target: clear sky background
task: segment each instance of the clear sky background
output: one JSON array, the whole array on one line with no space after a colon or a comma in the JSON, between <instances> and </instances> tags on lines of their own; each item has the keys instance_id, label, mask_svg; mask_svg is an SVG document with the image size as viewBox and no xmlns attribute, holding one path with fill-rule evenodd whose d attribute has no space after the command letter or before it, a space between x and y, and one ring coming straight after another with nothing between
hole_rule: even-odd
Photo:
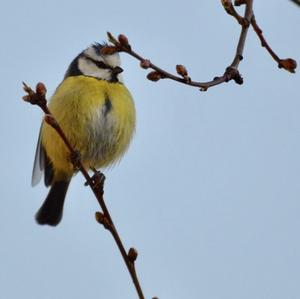
<instances>
[{"instance_id":1,"label":"clear sky background","mask_svg":"<svg viewBox=\"0 0 300 299\"><path fill-rule=\"evenodd\" d=\"M146 297L151 298L156 295L161 299L300 299L300 158L300 122L299 71L294 75L279 69L260 44L251 29L240 69L246 83L241 86L231 83L218 86L205 93L167 80L156 83L145 80L146 72L138 67L138 62L122 53L125 82L135 98L138 119L136 135L128 153L118 166L105 172L107 177L105 197L112 215L127 248L134 246L140 251L136 266ZM22 102L22 80L33 86L39 81L46 83L49 97L61 80L68 65L75 56L92 42L105 40L107 29L115 34L124 33L128 36L134 49L164 68L172 71L178 63L185 64L194 80L206 81L221 74L232 59L240 29L234 19L225 14L219 1L95 1L91 0L81 1L11 1L2 2L0 16L1 46L0 50L1 64L0 76L1 88L1 124L0 275L0 299L24 298L28 299L137 298L128 273L109 233L95 222L94 213L99 208L89 189L83 186L84 181L81 175L75 177L68 192L63 222L55 228L37 226L33 217L48 192L42 184L34 189L30 186L33 158L42 114L38 108ZM255 1L255 10L258 21L271 45L282 58L292 57L300 62L300 9L288 0Z\"/></svg>"}]
</instances>

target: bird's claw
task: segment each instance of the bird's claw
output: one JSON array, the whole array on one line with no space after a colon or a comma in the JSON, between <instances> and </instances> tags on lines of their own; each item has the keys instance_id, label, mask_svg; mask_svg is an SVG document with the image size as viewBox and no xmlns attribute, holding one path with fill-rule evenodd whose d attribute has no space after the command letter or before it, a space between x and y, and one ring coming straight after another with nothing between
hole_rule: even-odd
<instances>
[{"instance_id":1,"label":"bird's claw","mask_svg":"<svg viewBox=\"0 0 300 299\"><path fill-rule=\"evenodd\" d=\"M85 185L91 185L93 187L99 187L99 185L102 189L104 184L105 179L105 175L100 171L96 170L95 168L91 168L94 173L92 177L91 178L90 182L86 182Z\"/></svg>"}]
</instances>

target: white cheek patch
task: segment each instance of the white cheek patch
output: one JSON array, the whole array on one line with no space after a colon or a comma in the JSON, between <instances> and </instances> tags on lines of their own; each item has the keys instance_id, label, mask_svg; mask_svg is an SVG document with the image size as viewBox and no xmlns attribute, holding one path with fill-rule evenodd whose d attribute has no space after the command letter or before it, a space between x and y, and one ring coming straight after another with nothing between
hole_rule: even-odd
<instances>
[{"instance_id":1,"label":"white cheek patch","mask_svg":"<svg viewBox=\"0 0 300 299\"><path fill-rule=\"evenodd\" d=\"M107 80L107 81L111 80L111 71L108 69L101 69L96 66L93 62L83 57L80 57L78 61L78 68L84 75L89 76L95 77L101 79Z\"/></svg>"},{"instance_id":2,"label":"white cheek patch","mask_svg":"<svg viewBox=\"0 0 300 299\"><path fill-rule=\"evenodd\" d=\"M114 53L116 54L110 55L105 56L105 63L110 66L112 67L116 67L121 65L121 63L119 53Z\"/></svg>"}]
</instances>

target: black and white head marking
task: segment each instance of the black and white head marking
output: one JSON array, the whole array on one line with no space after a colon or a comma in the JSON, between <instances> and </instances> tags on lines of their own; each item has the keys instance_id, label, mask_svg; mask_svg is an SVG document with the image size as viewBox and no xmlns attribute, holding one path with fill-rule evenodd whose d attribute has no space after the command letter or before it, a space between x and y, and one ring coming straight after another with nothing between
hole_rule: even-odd
<instances>
[{"instance_id":1,"label":"black and white head marking","mask_svg":"<svg viewBox=\"0 0 300 299\"><path fill-rule=\"evenodd\" d=\"M65 75L65 78L72 76L84 75L87 76L94 77L98 79L106 80L110 82L123 82L122 78L120 74L123 70L120 66L121 63L119 53L115 53L110 55L101 55L101 48L105 45L95 44L85 50L81 53L73 60L68 69Z\"/></svg>"}]
</instances>

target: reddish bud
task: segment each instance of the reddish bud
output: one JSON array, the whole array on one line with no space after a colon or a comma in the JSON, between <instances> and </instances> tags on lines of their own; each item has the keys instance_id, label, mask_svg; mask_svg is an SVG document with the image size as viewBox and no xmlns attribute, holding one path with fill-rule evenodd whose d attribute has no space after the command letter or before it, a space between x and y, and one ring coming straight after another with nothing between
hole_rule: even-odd
<instances>
[{"instance_id":1,"label":"reddish bud","mask_svg":"<svg viewBox=\"0 0 300 299\"><path fill-rule=\"evenodd\" d=\"M129 43L128 39L124 34L120 34L118 37L118 40L121 45L127 47L129 47Z\"/></svg>"},{"instance_id":2,"label":"reddish bud","mask_svg":"<svg viewBox=\"0 0 300 299\"><path fill-rule=\"evenodd\" d=\"M31 98L29 95L25 95L27 96L23 96L22 99L27 102L30 102Z\"/></svg>"},{"instance_id":3,"label":"reddish bud","mask_svg":"<svg viewBox=\"0 0 300 299\"><path fill-rule=\"evenodd\" d=\"M294 59L288 58L286 59L281 59L278 65L279 68L283 68L288 71L292 73L295 73L295 71L297 67L297 63Z\"/></svg>"},{"instance_id":4,"label":"reddish bud","mask_svg":"<svg viewBox=\"0 0 300 299\"><path fill-rule=\"evenodd\" d=\"M45 96L45 95L47 91L47 90L44 84L40 82L36 85L36 93L41 96Z\"/></svg>"},{"instance_id":5,"label":"reddish bud","mask_svg":"<svg viewBox=\"0 0 300 299\"><path fill-rule=\"evenodd\" d=\"M23 87L24 91L28 94L23 97L24 102L25 101L28 102L33 105L37 105L41 107L44 112L48 109L46 109L47 102L45 96L47 90L46 89L45 85L42 83L38 83L36 86L36 90L35 92L27 85L23 82Z\"/></svg>"},{"instance_id":6,"label":"reddish bud","mask_svg":"<svg viewBox=\"0 0 300 299\"><path fill-rule=\"evenodd\" d=\"M155 71L150 72L147 76L147 80L148 79L155 82L156 81L160 80L162 77L162 76L159 72Z\"/></svg>"},{"instance_id":7,"label":"reddish bud","mask_svg":"<svg viewBox=\"0 0 300 299\"><path fill-rule=\"evenodd\" d=\"M177 73L183 77L189 76L188 75L188 73L186 68L184 67L186 66L180 65L176 65L176 69Z\"/></svg>"},{"instance_id":8,"label":"reddish bud","mask_svg":"<svg viewBox=\"0 0 300 299\"><path fill-rule=\"evenodd\" d=\"M96 212L95 215L96 221L101 224L107 229L109 230L111 229L111 225L109 221L106 216L102 213L100 212Z\"/></svg>"},{"instance_id":9,"label":"reddish bud","mask_svg":"<svg viewBox=\"0 0 300 299\"><path fill-rule=\"evenodd\" d=\"M128 253L128 257L129 259L132 263L135 262L136 258L137 260L138 253L136 249L134 248L130 248Z\"/></svg>"},{"instance_id":10,"label":"reddish bud","mask_svg":"<svg viewBox=\"0 0 300 299\"><path fill-rule=\"evenodd\" d=\"M95 215L96 221L99 223L103 224L105 217L103 214L104 213L99 212L96 212Z\"/></svg>"},{"instance_id":11,"label":"reddish bud","mask_svg":"<svg viewBox=\"0 0 300 299\"><path fill-rule=\"evenodd\" d=\"M140 63L140 66L144 69L148 69L149 68L151 64L150 60L144 59L146 60L142 60Z\"/></svg>"}]
</instances>

